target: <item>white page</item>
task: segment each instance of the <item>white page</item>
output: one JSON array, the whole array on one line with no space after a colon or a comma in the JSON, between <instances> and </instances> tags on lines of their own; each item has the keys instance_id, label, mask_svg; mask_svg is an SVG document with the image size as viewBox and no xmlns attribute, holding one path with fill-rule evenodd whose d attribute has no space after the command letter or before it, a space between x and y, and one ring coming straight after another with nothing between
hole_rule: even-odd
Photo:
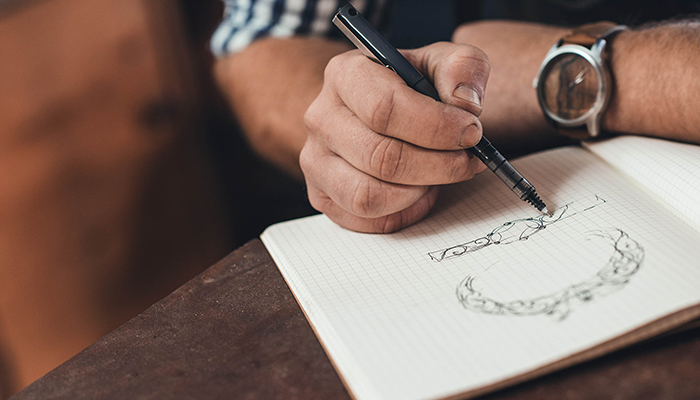
<instances>
[{"instance_id":1,"label":"white page","mask_svg":"<svg viewBox=\"0 0 700 400\"><path fill-rule=\"evenodd\" d=\"M497 242L438 262L429 254L481 238L495 238L487 235L505 223L539 215L531 206L521 201L488 171L468 182L444 188L435 210L426 220L392 235L358 234L339 227L322 215L274 225L261 236L343 379L356 399L420 399L445 397L478 389L525 373L611 339L665 315L700 303L700 269L696 266L700 253L700 236L597 157L578 147L555 150L516 161L515 166L535 185L550 209L557 209L561 220L545 224L536 219L513 224L529 238L521 240L509 230ZM537 312L516 302L530 300L547 312ZM560 213L569 203L568 218ZM487 313L496 310L500 301L502 314Z\"/></svg>"},{"instance_id":2,"label":"white page","mask_svg":"<svg viewBox=\"0 0 700 400\"><path fill-rule=\"evenodd\" d=\"M615 167L636 181L657 197L663 205L700 232L700 146L653 138L634 136L621 136L598 142L592 142L584 144L588 149L602 158L609 164Z\"/></svg>"}]
</instances>

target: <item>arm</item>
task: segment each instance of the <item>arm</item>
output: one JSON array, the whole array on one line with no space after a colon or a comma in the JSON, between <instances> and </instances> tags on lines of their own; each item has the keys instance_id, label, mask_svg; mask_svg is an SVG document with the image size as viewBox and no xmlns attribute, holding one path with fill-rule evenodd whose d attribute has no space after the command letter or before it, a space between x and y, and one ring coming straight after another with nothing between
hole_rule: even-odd
<instances>
[{"instance_id":1,"label":"arm","mask_svg":"<svg viewBox=\"0 0 700 400\"><path fill-rule=\"evenodd\" d=\"M611 65L616 85L616 91L613 95L611 106L603 121L603 127L611 131L661 137L700 144L700 48L700 24L696 22L676 22L622 33L615 38L611 61Z\"/></svg>"},{"instance_id":2,"label":"arm","mask_svg":"<svg viewBox=\"0 0 700 400\"><path fill-rule=\"evenodd\" d=\"M700 143L700 115L697 111L700 86L700 25L690 22L677 22L623 32L614 38L610 47L610 63L615 85L611 104L602 121L603 128L612 132L638 134ZM484 101L484 112L481 118L487 136L504 152L522 153L566 142L566 138L561 137L547 125L537 102L536 94L531 84L549 48L569 30L529 23L494 21L463 25L454 32L453 40L458 43L470 43L482 49L490 56L492 70Z\"/></svg>"},{"instance_id":3,"label":"arm","mask_svg":"<svg viewBox=\"0 0 700 400\"><path fill-rule=\"evenodd\" d=\"M351 49L347 42L339 42L328 39L339 33L330 21L338 5L335 0L300 0L296 2L223 0L226 6L223 20L212 36L210 46L212 52L218 56L214 70L220 88L229 101L231 107L250 145L261 156L297 178L302 178L299 162L299 153L306 139L307 134L303 119L304 112L321 90L324 69L331 57ZM388 24L392 0L366 0L358 7L363 12L371 10L374 22Z\"/></svg>"},{"instance_id":4,"label":"arm","mask_svg":"<svg viewBox=\"0 0 700 400\"><path fill-rule=\"evenodd\" d=\"M438 102L409 88L398 75L368 59L357 51L346 51L348 46L323 39L297 37L286 39L261 38L238 53L230 54L216 63L216 76L253 147L263 156L289 171L298 173L301 165L306 180L310 203L343 227L366 232L391 232L412 224L426 215L434 204L439 185L467 179L485 168L477 158L463 150L481 139L481 125L477 117L481 110L481 100L488 75L488 60L482 52L471 46L443 43L404 53L413 64L433 81L444 103ZM237 49L244 36L221 41L232 36L225 29L211 41Z\"/></svg>"},{"instance_id":5,"label":"arm","mask_svg":"<svg viewBox=\"0 0 700 400\"><path fill-rule=\"evenodd\" d=\"M320 91L323 84L323 70L332 57L349 49L349 45L320 38L306 37L284 39L267 38L257 41L242 51L217 60L215 67L215 73L220 87L226 96L253 149L262 156L301 180L302 175L299 165L299 154L307 138L307 130L303 120L305 111Z\"/></svg>"}]
</instances>

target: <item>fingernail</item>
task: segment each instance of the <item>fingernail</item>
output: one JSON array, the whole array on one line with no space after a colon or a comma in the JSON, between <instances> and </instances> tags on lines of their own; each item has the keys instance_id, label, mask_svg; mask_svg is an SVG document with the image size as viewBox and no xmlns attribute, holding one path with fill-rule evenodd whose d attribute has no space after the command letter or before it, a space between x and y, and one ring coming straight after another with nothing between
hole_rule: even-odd
<instances>
[{"instance_id":1,"label":"fingernail","mask_svg":"<svg viewBox=\"0 0 700 400\"><path fill-rule=\"evenodd\" d=\"M470 124L463 130L459 139L458 145L462 148L468 148L473 147L477 143L481 136L481 134L478 124Z\"/></svg>"},{"instance_id":2,"label":"fingernail","mask_svg":"<svg viewBox=\"0 0 700 400\"><path fill-rule=\"evenodd\" d=\"M482 96L478 91L473 88L466 85L459 85L454 91L452 95L456 97L472 103L476 105L480 108L482 107Z\"/></svg>"}]
</instances>

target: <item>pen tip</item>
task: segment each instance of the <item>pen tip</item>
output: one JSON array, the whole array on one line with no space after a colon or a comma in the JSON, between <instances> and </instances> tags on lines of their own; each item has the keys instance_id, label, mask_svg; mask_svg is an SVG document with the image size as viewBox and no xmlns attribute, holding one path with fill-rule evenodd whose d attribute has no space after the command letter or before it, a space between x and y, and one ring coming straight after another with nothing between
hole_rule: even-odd
<instances>
[{"instance_id":1,"label":"pen tip","mask_svg":"<svg viewBox=\"0 0 700 400\"><path fill-rule=\"evenodd\" d=\"M533 187L529 192L524 200L528 202L538 210L544 214L551 215L545 204L537 194Z\"/></svg>"}]
</instances>

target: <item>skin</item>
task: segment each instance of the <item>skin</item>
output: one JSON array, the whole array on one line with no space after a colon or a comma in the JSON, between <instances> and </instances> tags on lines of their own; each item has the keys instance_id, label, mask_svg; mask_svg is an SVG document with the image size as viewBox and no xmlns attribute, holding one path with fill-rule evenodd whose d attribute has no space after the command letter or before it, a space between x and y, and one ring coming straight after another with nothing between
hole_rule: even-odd
<instances>
[{"instance_id":1,"label":"skin","mask_svg":"<svg viewBox=\"0 0 700 400\"><path fill-rule=\"evenodd\" d=\"M610 105L601 122L603 129L612 132L645 135L700 144L700 115L697 111L700 86L700 24L686 21L621 32L615 36L609 48L609 62L615 86ZM474 44L488 54L491 61L492 71L485 99L484 112L480 119L489 138L502 152L521 153L516 147L525 145L528 152L563 142L562 138L546 123L538 106L536 94L531 85L541 63L550 47L570 30L529 23L498 21L472 23L461 26L453 34L453 42ZM509 41L502 41L501 37L508 37Z\"/></svg>"},{"instance_id":2,"label":"skin","mask_svg":"<svg viewBox=\"0 0 700 400\"><path fill-rule=\"evenodd\" d=\"M424 218L435 203L439 185L465 180L484 169L482 164L462 149L476 144L484 131L497 148L508 155L521 154L570 142L546 125L531 84L543 58L554 42L569 30L520 22L491 21L463 25L454 32L453 43L440 43L403 53L435 85L444 103L438 103L407 88L396 74L374 63L346 45L315 38L263 39L241 52L217 62L217 76L254 148L264 157L298 177L303 169L311 204L343 227L362 232L393 232ZM700 25L693 22L681 22L619 33L608 50L615 88L611 104L601 123L607 131L644 135L700 143L700 118L697 95L700 91Z\"/></svg>"},{"instance_id":3,"label":"skin","mask_svg":"<svg viewBox=\"0 0 700 400\"><path fill-rule=\"evenodd\" d=\"M323 85L324 69L332 57L352 49L346 44L313 37L300 37L285 39L266 38L255 42L243 51L218 60L215 65L214 73L220 88L231 104L233 111L244 131L247 139L257 153L291 175L301 180L303 176L299 164L299 154L307 139L307 130L303 118L308 107L320 92Z\"/></svg>"},{"instance_id":4,"label":"skin","mask_svg":"<svg viewBox=\"0 0 700 400\"><path fill-rule=\"evenodd\" d=\"M416 50L404 52L405 56L425 75L436 77L434 83L444 103L438 102L411 89L392 71L369 60L358 51L347 52L333 58L325 69L325 86L306 112L305 119L310 134L300 156L300 163L306 177L310 203L339 224L353 230L369 232L390 232L415 222L425 216L435 202L438 185L467 180L484 168L479 160L463 149L474 146L481 137L482 127L478 117L489 71L488 57L473 46L439 43ZM466 100L453 95L457 87L468 87Z\"/></svg>"}]
</instances>

